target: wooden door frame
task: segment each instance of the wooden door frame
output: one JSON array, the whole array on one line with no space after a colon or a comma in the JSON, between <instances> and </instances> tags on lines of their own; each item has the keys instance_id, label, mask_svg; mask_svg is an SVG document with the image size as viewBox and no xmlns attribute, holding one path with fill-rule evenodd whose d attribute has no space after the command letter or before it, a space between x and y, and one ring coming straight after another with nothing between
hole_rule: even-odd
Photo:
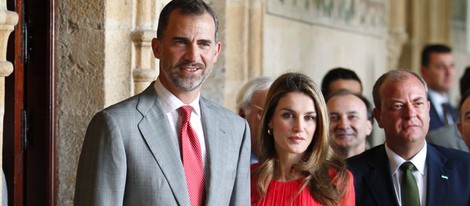
<instances>
[{"instance_id":1,"label":"wooden door frame","mask_svg":"<svg viewBox=\"0 0 470 206\"><path fill-rule=\"evenodd\" d=\"M32 1L22 0L7 0L7 9L18 12L19 20L9 40L8 53L8 60L14 64L14 72L5 80L5 104L4 145L3 156L5 173L8 185L8 194L9 205L56 205L55 176L55 137L56 115L55 58L56 0L36 0Z\"/></svg>"}]
</instances>

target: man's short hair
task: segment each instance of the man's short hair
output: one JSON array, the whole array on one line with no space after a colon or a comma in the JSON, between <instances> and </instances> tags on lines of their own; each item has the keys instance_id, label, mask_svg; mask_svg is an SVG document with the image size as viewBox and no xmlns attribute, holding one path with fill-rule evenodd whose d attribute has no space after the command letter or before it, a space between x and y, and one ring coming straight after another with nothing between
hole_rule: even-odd
<instances>
[{"instance_id":1,"label":"man's short hair","mask_svg":"<svg viewBox=\"0 0 470 206\"><path fill-rule=\"evenodd\" d=\"M270 77L262 76L263 77L259 77L252 79L245 84L240 90L237 96L236 103L236 107L237 111L241 111L239 110L242 109L249 113L251 108L252 100L253 93L263 90L269 89L274 80L274 79ZM264 105L258 105L256 106L264 107Z\"/></svg>"},{"instance_id":2,"label":"man's short hair","mask_svg":"<svg viewBox=\"0 0 470 206\"><path fill-rule=\"evenodd\" d=\"M466 91L470 89L470 66L467 66L463 75L460 79L460 96L464 96L464 94Z\"/></svg>"},{"instance_id":3,"label":"man's short hair","mask_svg":"<svg viewBox=\"0 0 470 206\"><path fill-rule=\"evenodd\" d=\"M428 45L427 45L423 48L421 56L421 65L424 66L428 66L430 62L430 57L432 53L451 53L452 51L450 47L446 45L442 44L430 44Z\"/></svg>"},{"instance_id":4,"label":"man's short hair","mask_svg":"<svg viewBox=\"0 0 470 206\"><path fill-rule=\"evenodd\" d=\"M218 19L216 14L214 10L207 4L201 0L172 0L163 8L160 14L159 19L157 30L157 38L161 39L168 25L170 14L174 11L179 9L183 14L188 15L203 15L206 11L211 15L214 20L215 28L215 41L218 41Z\"/></svg>"},{"instance_id":5,"label":"man's short hair","mask_svg":"<svg viewBox=\"0 0 470 206\"><path fill-rule=\"evenodd\" d=\"M467 89L461 97L459 105L459 111L462 107L462 106L466 99L470 97L470 89L468 89L468 91Z\"/></svg>"},{"instance_id":6,"label":"man's short hair","mask_svg":"<svg viewBox=\"0 0 470 206\"><path fill-rule=\"evenodd\" d=\"M324 77L321 84L322 93L325 98L328 97L329 93L331 92L330 89L330 84L335 81L338 80L354 80L358 82L361 86L361 91L362 89L362 83L360 79L355 72L349 69L340 67L330 69Z\"/></svg>"}]
</instances>

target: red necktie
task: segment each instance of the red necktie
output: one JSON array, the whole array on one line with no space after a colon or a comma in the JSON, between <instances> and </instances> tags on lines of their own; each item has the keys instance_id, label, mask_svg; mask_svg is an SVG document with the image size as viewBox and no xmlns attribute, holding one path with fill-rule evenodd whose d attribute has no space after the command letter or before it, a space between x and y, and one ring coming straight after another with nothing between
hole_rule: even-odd
<instances>
[{"instance_id":1,"label":"red necktie","mask_svg":"<svg viewBox=\"0 0 470 206\"><path fill-rule=\"evenodd\" d=\"M202 164L202 157L201 150L198 138L196 132L192 128L190 124L190 119L193 108L190 106L182 106L179 110L182 119L181 128L181 146L182 160L184 168L190 199L191 206L199 206L204 204L204 172Z\"/></svg>"}]
</instances>

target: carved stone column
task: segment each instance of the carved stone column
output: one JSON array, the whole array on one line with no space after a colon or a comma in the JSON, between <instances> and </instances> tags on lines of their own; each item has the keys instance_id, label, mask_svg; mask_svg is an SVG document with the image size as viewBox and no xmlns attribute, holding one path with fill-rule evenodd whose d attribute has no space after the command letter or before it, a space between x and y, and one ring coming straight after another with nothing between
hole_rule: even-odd
<instances>
[{"instance_id":1,"label":"carved stone column","mask_svg":"<svg viewBox=\"0 0 470 206\"><path fill-rule=\"evenodd\" d=\"M387 69L389 70L398 69L399 62L400 56L402 53L403 48L405 44L408 40L408 34L406 30L406 17L407 19L406 10L406 0L395 0L390 2L390 13L389 36L387 40Z\"/></svg>"},{"instance_id":2,"label":"carved stone column","mask_svg":"<svg viewBox=\"0 0 470 206\"><path fill-rule=\"evenodd\" d=\"M17 13L13 12L7 10L6 5L6 0L0 0L0 168L4 164L2 163L3 151L2 152L3 145L3 120L5 108L4 105L5 99L5 77L11 74L13 70L13 66L10 62L6 61L6 55L8 39L10 34L13 30L18 21L18 17ZM2 180L0 177L0 203L3 198L2 195Z\"/></svg>"},{"instance_id":3,"label":"carved stone column","mask_svg":"<svg viewBox=\"0 0 470 206\"><path fill-rule=\"evenodd\" d=\"M153 29L155 10L155 5L154 1L148 0L136 0L135 25L135 29L132 33L132 41L134 45L133 65L134 65L133 73L134 85L134 94L142 92L157 76L157 72L155 68L155 59L152 52L151 43L152 39L156 36L156 30Z\"/></svg>"},{"instance_id":4,"label":"carved stone column","mask_svg":"<svg viewBox=\"0 0 470 206\"><path fill-rule=\"evenodd\" d=\"M248 71L250 77L259 76L263 75L263 61L262 63L263 55L263 16L265 13L265 0L250 0L249 11L249 34L248 32L249 50L248 48L249 56L248 63L249 73Z\"/></svg>"}]
</instances>

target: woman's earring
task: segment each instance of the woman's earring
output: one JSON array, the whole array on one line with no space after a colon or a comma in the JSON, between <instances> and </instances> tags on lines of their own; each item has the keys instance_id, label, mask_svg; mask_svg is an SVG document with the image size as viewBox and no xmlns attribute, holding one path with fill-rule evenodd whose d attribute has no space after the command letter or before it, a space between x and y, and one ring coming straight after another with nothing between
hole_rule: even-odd
<instances>
[{"instance_id":1,"label":"woman's earring","mask_svg":"<svg viewBox=\"0 0 470 206\"><path fill-rule=\"evenodd\" d=\"M267 132L269 135L272 135L271 129L268 129Z\"/></svg>"}]
</instances>

